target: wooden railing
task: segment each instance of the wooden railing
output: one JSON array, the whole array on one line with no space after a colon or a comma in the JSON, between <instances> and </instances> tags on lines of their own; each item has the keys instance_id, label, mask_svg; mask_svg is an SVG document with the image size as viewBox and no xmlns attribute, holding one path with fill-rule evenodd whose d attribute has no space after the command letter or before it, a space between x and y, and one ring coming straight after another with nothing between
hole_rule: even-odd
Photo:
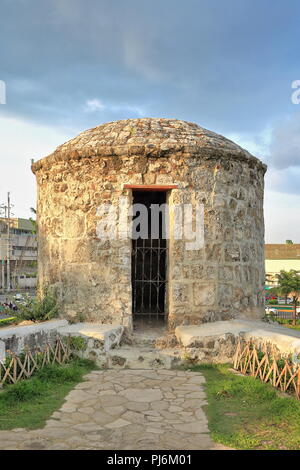
<instances>
[{"instance_id":1,"label":"wooden railing","mask_svg":"<svg viewBox=\"0 0 300 470\"><path fill-rule=\"evenodd\" d=\"M57 336L54 346L51 346L51 344L47 343L44 348L36 348L32 351L27 347L24 348L24 353L17 355L10 351L7 351L7 355L4 363L0 363L0 388L5 384L12 384L24 379L30 378L35 371L43 367L47 364L52 364L56 363L61 364L68 362L71 356L71 350L68 344L62 342L61 338Z\"/></svg>"},{"instance_id":2,"label":"wooden railing","mask_svg":"<svg viewBox=\"0 0 300 470\"><path fill-rule=\"evenodd\" d=\"M300 400L300 365L293 362L291 357L283 357L276 350L274 346L265 346L263 351L260 347L259 349L253 342L243 342L239 341L234 358L234 369L248 375L258 378L265 383L269 382L275 387L280 389L283 392L290 392L295 393L296 397Z\"/></svg>"}]
</instances>

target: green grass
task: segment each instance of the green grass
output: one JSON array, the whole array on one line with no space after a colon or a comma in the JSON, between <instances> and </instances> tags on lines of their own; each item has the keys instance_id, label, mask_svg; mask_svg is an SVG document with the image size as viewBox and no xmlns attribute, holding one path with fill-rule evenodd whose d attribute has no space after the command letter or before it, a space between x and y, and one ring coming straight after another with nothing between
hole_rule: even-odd
<instances>
[{"instance_id":1,"label":"green grass","mask_svg":"<svg viewBox=\"0 0 300 470\"><path fill-rule=\"evenodd\" d=\"M284 325L284 327L300 331L300 325L283 324L282 324L283 327Z\"/></svg>"},{"instance_id":2,"label":"green grass","mask_svg":"<svg viewBox=\"0 0 300 470\"><path fill-rule=\"evenodd\" d=\"M288 328L289 328L300 331L300 321L298 318L296 321L296 325L294 325L292 324L293 320L291 319L284 319L278 318L276 321L282 326Z\"/></svg>"},{"instance_id":3,"label":"green grass","mask_svg":"<svg viewBox=\"0 0 300 470\"><path fill-rule=\"evenodd\" d=\"M7 317L9 318L0 319L0 327L3 326L5 326L13 323L18 319L15 317Z\"/></svg>"},{"instance_id":4,"label":"green grass","mask_svg":"<svg viewBox=\"0 0 300 470\"><path fill-rule=\"evenodd\" d=\"M64 398L75 385L82 380L83 375L96 368L94 362L81 359L75 359L63 366L57 365L48 365L36 372L34 376L30 379L21 381L16 384L6 386L0 393L0 430L7 430L15 428L25 428L34 429L42 427L53 412L59 408L64 402Z\"/></svg>"},{"instance_id":5,"label":"green grass","mask_svg":"<svg viewBox=\"0 0 300 470\"><path fill-rule=\"evenodd\" d=\"M206 390L208 397L208 404L205 408L209 422L209 427L213 439L229 447L237 449L270 450L287 449L291 450L300 449L300 402L292 397L281 397L271 385L263 383L258 379L247 376L239 376L229 371L229 365L200 365L192 367L192 370L202 372L206 379Z\"/></svg>"}]
</instances>

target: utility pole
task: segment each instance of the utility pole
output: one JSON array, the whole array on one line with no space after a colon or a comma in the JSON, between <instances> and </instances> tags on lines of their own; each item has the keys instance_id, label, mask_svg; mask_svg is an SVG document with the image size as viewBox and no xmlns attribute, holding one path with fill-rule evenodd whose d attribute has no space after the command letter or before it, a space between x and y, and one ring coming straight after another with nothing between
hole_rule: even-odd
<instances>
[{"instance_id":1,"label":"utility pole","mask_svg":"<svg viewBox=\"0 0 300 470\"><path fill-rule=\"evenodd\" d=\"M10 192L8 192L7 197L7 292L10 292L11 284L10 265L10 258L11 254L10 245L10 218L11 214L10 197Z\"/></svg>"},{"instance_id":2,"label":"utility pole","mask_svg":"<svg viewBox=\"0 0 300 470\"><path fill-rule=\"evenodd\" d=\"M5 287L5 263L3 258L1 261L2 273L1 277L2 281L2 290L4 293Z\"/></svg>"},{"instance_id":3,"label":"utility pole","mask_svg":"<svg viewBox=\"0 0 300 470\"><path fill-rule=\"evenodd\" d=\"M10 200L10 191L7 194L7 204L0 205L0 211L4 211L6 224L7 224L6 230L7 234L6 241L6 291L10 293L11 287L11 275L10 271L11 265L10 267L11 257L11 235L10 231L11 219L12 212L11 211L12 206ZM4 275L5 261L2 257L2 285L3 291L5 288Z\"/></svg>"},{"instance_id":4,"label":"utility pole","mask_svg":"<svg viewBox=\"0 0 300 470\"><path fill-rule=\"evenodd\" d=\"M4 249L6 246L6 242L5 245L1 243L1 282L2 280L1 284L2 292L4 293L6 287L5 276L5 271L6 257L4 254ZM5 204L1 204L0 206L1 216L3 211L4 213L4 218L6 221L7 215L7 207ZM4 243L4 240L1 236L1 238Z\"/></svg>"}]
</instances>

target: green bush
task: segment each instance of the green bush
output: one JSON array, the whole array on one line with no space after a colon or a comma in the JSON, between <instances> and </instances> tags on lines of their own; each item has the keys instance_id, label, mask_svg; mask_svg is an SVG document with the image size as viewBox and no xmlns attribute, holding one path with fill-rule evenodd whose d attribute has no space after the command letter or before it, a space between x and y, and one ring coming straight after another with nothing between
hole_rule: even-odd
<instances>
[{"instance_id":1,"label":"green bush","mask_svg":"<svg viewBox=\"0 0 300 470\"><path fill-rule=\"evenodd\" d=\"M80 363L75 360L73 361L75 362L64 365L53 364L46 367L40 369L35 373L35 377L43 381L48 382L53 382L62 384L68 382L79 382L82 374L81 370L78 366L86 364L84 363ZM87 367L89 364L87 362Z\"/></svg>"},{"instance_id":2,"label":"green bush","mask_svg":"<svg viewBox=\"0 0 300 470\"><path fill-rule=\"evenodd\" d=\"M18 382L12 386L7 387L0 396L0 401L4 399L7 404L12 405L18 402L24 402L36 398L43 396L45 392L45 386L41 382L41 381L35 378L31 378L33 379L26 381L26 380Z\"/></svg>"},{"instance_id":3,"label":"green bush","mask_svg":"<svg viewBox=\"0 0 300 470\"><path fill-rule=\"evenodd\" d=\"M34 298L27 301L26 305L20 305L18 311L16 312L17 316L20 320L43 321L49 320L56 317L58 314L58 309L56 297L52 294L46 293L42 299Z\"/></svg>"},{"instance_id":4,"label":"green bush","mask_svg":"<svg viewBox=\"0 0 300 470\"><path fill-rule=\"evenodd\" d=\"M78 351L85 351L87 347L87 343L86 339L80 336L70 336L65 339L66 344L68 345L71 350Z\"/></svg>"}]
</instances>

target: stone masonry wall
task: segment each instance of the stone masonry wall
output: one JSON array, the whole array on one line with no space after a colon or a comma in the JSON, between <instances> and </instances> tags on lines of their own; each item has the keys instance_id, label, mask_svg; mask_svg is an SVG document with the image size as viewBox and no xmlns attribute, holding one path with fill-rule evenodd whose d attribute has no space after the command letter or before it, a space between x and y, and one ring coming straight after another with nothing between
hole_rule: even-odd
<instances>
[{"instance_id":1,"label":"stone masonry wall","mask_svg":"<svg viewBox=\"0 0 300 470\"><path fill-rule=\"evenodd\" d=\"M124 184L177 184L179 189L173 189L169 195L169 205L197 201L204 204L204 229L205 243L203 249L188 251L184 249L184 240L169 240L167 306L170 328L183 324L194 324L238 317L258 318L263 314L264 274L264 242L263 195L265 167L254 157L247 159L241 154L233 153L235 158L230 158L230 153L209 148L193 150L188 147L162 152L141 152L139 147L129 151L121 148L110 155L89 151L75 154L60 153L59 158L49 157L34 164L38 185L39 265L39 287L41 291L49 286L55 289L61 302L63 316L79 320L113 323L131 327L131 240L101 240L97 238L97 208L104 203L119 204L119 196L126 196L131 201L131 190L122 188Z\"/></svg>"}]
</instances>

